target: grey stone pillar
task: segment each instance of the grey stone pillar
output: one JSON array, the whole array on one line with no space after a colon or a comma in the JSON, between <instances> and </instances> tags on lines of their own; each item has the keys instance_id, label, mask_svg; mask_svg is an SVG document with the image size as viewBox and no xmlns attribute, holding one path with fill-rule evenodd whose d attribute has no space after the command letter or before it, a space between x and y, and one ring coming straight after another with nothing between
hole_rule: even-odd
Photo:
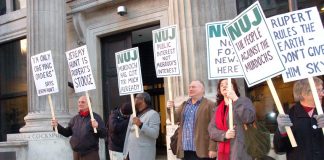
<instances>
[{"instance_id":1,"label":"grey stone pillar","mask_svg":"<svg viewBox=\"0 0 324 160\"><path fill-rule=\"evenodd\" d=\"M172 87L174 97L182 96L186 96L188 92L188 86L191 80L198 79L204 81L206 90L206 96L214 100L216 94L216 90L217 80L208 80L207 60L206 37L205 24L208 22L220 21L225 20L230 20L234 18L237 14L236 7L236 1L234 0L173 0L169 0L169 24L176 24L179 26L181 47L182 65L183 73L181 77L172 78L172 84L177 87Z\"/></svg>"},{"instance_id":2,"label":"grey stone pillar","mask_svg":"<svg viewBox=\"0 0 324 160\"><path fill-rule=\"evenodd\" d=\"M59 88L59 93L51 94L56 118L61 122L67 122L71 117L68 110L67 95L67 73L68 71L65 53L66 39L66 0L27 0L27 33L28 51L27 58L28 104L28 114L25 118L26 125L20 129L20 132L41 132L52 131L52 127L50 126L51 112L47 96L42 96L38 97L35 86L31 67L30 58L32 56L51 49Z\"/></svg>"}]
</instances>

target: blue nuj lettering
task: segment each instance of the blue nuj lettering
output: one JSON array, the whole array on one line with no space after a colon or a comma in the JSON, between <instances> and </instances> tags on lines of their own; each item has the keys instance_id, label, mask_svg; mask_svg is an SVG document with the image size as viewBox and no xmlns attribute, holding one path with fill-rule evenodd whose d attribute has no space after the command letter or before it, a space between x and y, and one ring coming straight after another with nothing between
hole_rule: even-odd
<instances>
[{"instance_id":1,"label":"blue nuj lettering","mask_svg":"<svg viewBox=\"0 0 324 160\"><path fill-rule=\"evenodd\" d=\"M225 33L224 26L227 24L219 24L215 25L212 25L208 26L209 34L209 38L217 37L226 36L227 36L226 31Z\"/></svg>"}]
</instances>

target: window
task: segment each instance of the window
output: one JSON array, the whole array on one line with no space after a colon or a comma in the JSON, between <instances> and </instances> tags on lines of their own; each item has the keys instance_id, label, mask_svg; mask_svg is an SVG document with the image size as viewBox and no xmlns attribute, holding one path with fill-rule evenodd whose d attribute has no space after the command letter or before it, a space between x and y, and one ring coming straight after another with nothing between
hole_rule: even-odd
<instances>
[{"instance_id":1,"label":"window","mask_svg":"<svg viewBox=\"0 0 324 160\"><path fill-rule=\"evenodd\" d=\"M6 4L6 0L0 0L0 16L6 14L6 8L7 10Z\"/></svg>"},{"instance_id":2,"label":"window","mask_svg":"<svg viewBox=\"0 0 324 160\"><path fill-rule=\"evenodd\" d=\"M22 47L26 39L21 39L23 40L18 40L4 44L0 44L0 141L6 141L6 135L10 133L18 133L20 128L24 125L24 116L26 116L28 112L27 109L27 73L26 69L27 65L26 57L26 53Z\"/></svg>"}]
</instances>

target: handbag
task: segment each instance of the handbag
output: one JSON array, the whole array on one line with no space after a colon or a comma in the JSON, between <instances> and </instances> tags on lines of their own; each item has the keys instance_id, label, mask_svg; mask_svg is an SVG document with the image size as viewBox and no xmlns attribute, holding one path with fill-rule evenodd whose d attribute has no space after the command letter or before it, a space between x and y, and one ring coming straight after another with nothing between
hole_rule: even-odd
<instances>
[{"instance_id":1,"label":"handbag","mask_svg":"<svg viewBox=\"0 0 324 160\"><path fill-rule=\"evenodd\" d=\"M247 152L251 157L256 158L261 158L267 155L270 150L271 145L270 140L270 133L263 123L254 121L252 124L244 124L244 135L245 141L244 139L246 150L247 148Z\"/></svg>"},{"instance_id":2,"label":"handbag","mask_svg":"<svg viewBox=\"0 0 324 160\"><path fill-rule=\"evenodd\" d=\"M176 155L177 153L177 146L178 136L179 128L181 127L179 127L175 130L174 134L170 137L170 147L173 154Z\"/></svg>"}]
</instances>

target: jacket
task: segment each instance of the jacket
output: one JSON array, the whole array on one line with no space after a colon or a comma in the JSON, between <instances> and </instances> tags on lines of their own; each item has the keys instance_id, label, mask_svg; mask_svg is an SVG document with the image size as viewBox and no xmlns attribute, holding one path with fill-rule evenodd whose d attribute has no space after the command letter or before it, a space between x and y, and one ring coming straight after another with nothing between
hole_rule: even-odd
<instances>
[{"instance_id":1,"label":"jacket","mask_svg":"<svg viewBox=\"0 0 324 160\"><path fill-rule=\"evenodd\" d=\"M129 154L129 159L132 160L155 160L156 152L156 139L157 139L159 135L160 123L160 116L155 110L151 109L150 110L146 112L142 115L139 117L141 122L143 123L142 127L139 130L139 136L137 139L135 132L135 128L132 121L133 120L133 116L131 116L128 125L124 146L123 155L125 159Z\"/></svg>"},{"instance_id":2,"label":"jacket","mask_svg":"<svg viewBox=\"0 0 324 160\"><path fill-rule=\"evenodd\" d=\"M321 128L314 128L317 126L317 122L315 118L311 117L305 112L300 103L296 103L289 111L289 116L293 125L291 128L297 144L297 147L291 147L291 145L288 136L282 136L277 128L277 130L274 136L273 142L274 144L274 148L277 153L281 153L286 152L287 160L324 160L324 136ZM313 115L317 113L315 108Z\"/></svg>"},{"instance_id":3,"label":"jacket","mask_svg":"<svg viewBox=\"0 0 324 160\"><path fill-rule=\"evenodd\" d=\"M255 109L252 104L251 100L245 97L240 97L237 101L233 103L233 125L234 123L236 133L235 138L230 140L230 159L233 160L252 160L252 158L247 152L244 146L245 145L244 138L244 131L243 124L248 124L254 122L256 117ZM225 135L226 131L222 130L220 130L216 127L215 120L215 114L210 122L208 128L211 139L215 140L216 141L223 142L225 139ZM227 119L227 124L229 124L228 121L228 116Z\"/></svg>"},{"instance_id":4,"label":"jacket","mask_svg":"<svg viewBox=\"0 0 324 160\"><path fill-rule=\"evenodd\" d=\"M79 154L84 155L92 151L98 151L99 149L99 138L105 138L106 136L107 131L105 127L104 123L99 115L95 113L93 113L94 118L95 118L98 123L97 133L94 133L93 129L91 125L91 121L90 114L86 117L81 117L79 114L73 117L68 124L69 125L65 128L60 125L58 125L58 132L62 135L66 137L67 137L71 136L70 140L70 144L73 151L76 152L81 153Z\"/></svg>"},{"instance_id":5,"label":"jacket","mask_svg":"<svg viewBox=\"0 0 324 160\"><path fill-rule=\"evenodd\" d=\"M199 158L207 158L209 157L208 152L211 151L217 151L217 142L214 141L209 138L208 129L208 124L210 121L214 113L215 105L214 103L207 99L203 97L201 102L198 107L196 114L195 120L194 137L194 142L196 146L196 153ZM184 156L184 151L182 145L182 131L184 119L184 108L186 104L186 101L182 103L182 104L176 111L175 118L175 122L180 122L178 135L177 148L177 158L183 158Z\"/></svg>"},{"instance_id":6,"label":"jacket","mask_svg":"<svg viewBox=\"0 0 324 160\"><path fill-rule=\"evenodd\" d=\"M129 120L129 117L126 117L120 114L120 112L119 107L117 108L111 112L107 125L108 131L108 146L109 150L119 152L123 152L124 143L127 129L128 124Z\"/></svg>"}]
</instances>

